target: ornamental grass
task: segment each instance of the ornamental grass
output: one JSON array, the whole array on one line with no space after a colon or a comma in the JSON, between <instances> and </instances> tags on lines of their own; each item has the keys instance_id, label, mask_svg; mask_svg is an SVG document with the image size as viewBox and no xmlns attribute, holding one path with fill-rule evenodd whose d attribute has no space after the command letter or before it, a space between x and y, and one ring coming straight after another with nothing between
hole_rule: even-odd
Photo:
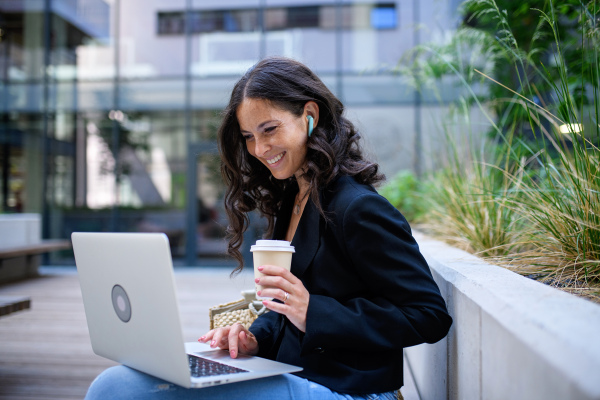
<instances>
[{"instance_id":1,"label":"ornamental grass","mask_svg":"<svg viewBox=\"0 0 600 400\"><path fill-rule=\"evenodd\" d=\"M429 177L431 190L425 198L429 199L426 227L430 232L447 241L521 274L600 303L600 58L599 1L526 1L518 3L489 0L468 0L463 5L464 14L476 22L460 30L450 42L442 46L421 46L410 53L411 66L398 68L403 73L412 73L420 89L432 88L443 79L453 77L460 85L463 94L454 107L453 122L445 125L449 131L459 129L466 132L473 130L468 117L475 108L489 121L489 130L483 145L469 147L468 157L463 156L452 139L457 132L447 132L449 163L445 169ZM520 16L525 21L535 21L529 42L524 43L521 24L514 21ZM456 115L465 116L460 127L455 123ZM466 47L479 54L465 54ZM474 39L485 46L472 46Z\"/></svg>"}]
</instances>

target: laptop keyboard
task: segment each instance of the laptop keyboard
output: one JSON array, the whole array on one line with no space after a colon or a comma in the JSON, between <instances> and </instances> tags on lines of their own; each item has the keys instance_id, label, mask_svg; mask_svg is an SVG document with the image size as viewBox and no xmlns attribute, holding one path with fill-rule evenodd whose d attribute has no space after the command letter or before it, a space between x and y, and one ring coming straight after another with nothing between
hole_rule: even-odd
<instances>
[{"instance_id":1,"label":"laptop keyboard","mask_svg":"<svg viewBox=\"0 0 600 400\"><path fill-rule=\"evenodd\" d=\"M239 373L249 372L249 371L227 365L211 360L206 359L191 355L188 354L190 368L192 377L201 377L210 376L225 375Z\"/></svg>"}]
</instances>

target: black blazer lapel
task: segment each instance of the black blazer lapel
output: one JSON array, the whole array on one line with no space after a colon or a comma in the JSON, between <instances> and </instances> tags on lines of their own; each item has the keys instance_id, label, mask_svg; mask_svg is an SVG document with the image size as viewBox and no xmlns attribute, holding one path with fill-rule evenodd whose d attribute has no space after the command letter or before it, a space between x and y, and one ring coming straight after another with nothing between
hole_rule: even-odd
<instances>
[{"instance_id":1,"label":"black blazer lapel","mask_svg":"<svg viewBox=\"0 0 600 400\"><path fill-rule=\"evenodd\" d=\"M320 238L320 215L311 199L309 199L307 202L292 241L291 245L295 247L295 253L292 258L291 272L300 279L314 258L319 246Z\"/></svg>"}]
</instances>

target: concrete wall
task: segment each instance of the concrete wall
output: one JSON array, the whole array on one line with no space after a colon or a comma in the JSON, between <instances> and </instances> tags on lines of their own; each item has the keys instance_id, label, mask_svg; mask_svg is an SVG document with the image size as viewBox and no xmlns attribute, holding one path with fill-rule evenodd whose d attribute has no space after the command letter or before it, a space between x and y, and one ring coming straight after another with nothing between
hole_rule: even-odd
<instances>
[{"instance_id":1,"label":"concrete wall","mask_svg":"<svg viewBox=\"0 0 600 400\"><path fill-rule=\"evenodd\" d=\"M0 214L0 249L7 249L29 245L36 244L41 241L41 218L39 214L27 213L19 214Z\"/></svg>"},{"instance_id":2,"label":"concrete wall","mask_svg":"<svg viewBox=\"0 0 600 400\"><path fill-rule=\"evenodd\" d=\"M417 239L455 321L447 338L433 345L426 344L406 349L405 354L412 372L421 400L460 399L600 399L600 343L597 339L600 331L600 306L596 304L518 275L503 268L488 264L467 253L417 234Z\"/></svg>"},{"instance_id":3,"label":"concrete wall","mask_svg":"<svg viewBox=\"0 0 600 400\"><path fill-rule=\"evenodd\" d=\"M41 242L41 218L39 214L27 213L20 214L0 214L0 250L8 250L24 246L35 244ZM7 258L0 258L0 284L24 278L37 275L38 268L41 256L37 255L22 256Z\"/></svg>"}]
</instances>

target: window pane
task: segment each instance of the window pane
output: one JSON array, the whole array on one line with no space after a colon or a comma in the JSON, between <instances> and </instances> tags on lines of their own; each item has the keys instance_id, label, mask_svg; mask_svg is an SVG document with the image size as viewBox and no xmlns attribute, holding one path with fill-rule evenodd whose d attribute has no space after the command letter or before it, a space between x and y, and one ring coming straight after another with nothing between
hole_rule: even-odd
<instances>
[{"instance_id":1,"label":"window pane","mask_svg":"<svg viewBox=\"0 0 600 400\"><path fill-rule=\"evenodd\" d=\"M378 5L374 8L371 11L370 19L371 25L374 29L395 29L397 25L397 18L395 5L394 3L386 5Z\"/></svg>"},{"instance_id":2,"label":"window pane","mask_svg":"<svg viewBox=\"0 0 600 400\"><path fill-rule=\"evenodd\" d=\"M258 10L253 9L251 10L234 10L225 12L223 18L224 30L228 32L247 32L258 31L260 28L258 18Z\"/></svg>"},{"instance_id":3,"label":"window pane","mask_svg":"<svg viewBox=\"0 0 600 400\"><path fill-rule=\"evenodd\" d=\"M319 26L319 6L308 6L306 7L291 7L287 9L287 28L294 28L315 27Z\"/></svg>"},{"instance_id":4,"label":"window pane","mask_svg":"<svg viewBox=\"0 0 600 400\"><path fill-rule=\"evenodd\" d=\"M287 10L283 8L269 8L265 10L265 30L274 30L285 29L288 25L288 17Z\"/></svg>"},{"instance_id":5,"label":"window pane","mask_svg":"<svg viewBox=\"0 0 600 400\"><path fill-rule=\"evenodd\" d=\"M181 12L159 12L157 16L158 20L157 26L158 28L158 34L161 35L184 34L185 30L185 13Z\"/></svg>"},{"instance_id":6,"label":"window pane","mask_svg":"<svg viewBox=\"0 0 600 400\"><path fill-rule=\"evenodd\" d=\"M192 13L192 24L191 31L194 33L206 32L223 31L223 21L224 11L201 11Z\"/></svg>"}]
</instances>

